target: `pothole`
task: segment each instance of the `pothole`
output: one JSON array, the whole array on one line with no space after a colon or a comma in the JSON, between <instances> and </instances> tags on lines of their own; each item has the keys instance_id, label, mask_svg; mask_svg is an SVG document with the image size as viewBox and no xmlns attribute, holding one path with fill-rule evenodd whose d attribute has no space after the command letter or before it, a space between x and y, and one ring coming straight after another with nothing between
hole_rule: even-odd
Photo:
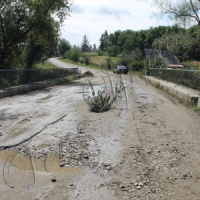
<instances>
[{"instance_id":1,"label":"pothole","mask_svg":"<svg viewBox=\"0 0 200 200\"><path fill-rule=\"evenodd\" d=\"M15 167L21 170L33 170L42 172L57 173L77 173L82 171L83 170L79 167L60 167L56 156L52 153L53 154L48 155L43 159L38 159L34 157L27 153L16 153L15 151L7 150L2 150L4 151L0 151L0 161L2 161L5 163L4 166L4 171L6 171L10 170L10 167Z\"/></svg>"}]
</instances>

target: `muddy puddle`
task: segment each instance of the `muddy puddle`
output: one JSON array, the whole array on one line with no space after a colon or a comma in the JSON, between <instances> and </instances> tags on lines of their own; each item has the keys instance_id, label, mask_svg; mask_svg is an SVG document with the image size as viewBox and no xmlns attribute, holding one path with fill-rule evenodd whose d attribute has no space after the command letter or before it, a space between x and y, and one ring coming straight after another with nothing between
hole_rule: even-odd
<instances>
[{"instance_id":1,"label":"muddy puddle","mask_svg":"<svg viewBox=\"0 0 200 200\"><path fill-rule=\"evenodd\" d=\"M29 119L22 119L22 120L17 123L19 124L25 124L31 120Z\"/></svg>"},{"instance_id":2,"label":"muddy puddle","mask_svg":"<svg viewBox=\"0 0 200 200\"><path fill-rule=\"evenodd\" d=\"M36 171L40 172L55 173L77 173L82 171L82 169L77 167L60 167L59 164L59 158L55 155L53 153L47 156L43 159L38 159L34 158L29 154L21 153L17 153L13 151L7 150L4 150L0 151L0 162L1 160L4 164L4 170L14 167L19 169L22 170Z\"/></svg>"},{"instance_id":3,"label":"muddy puddle","mask_svg":"<svg viewBox=\"0 0 200 200\"><path fill-rule=\"evenodd\" d=\"M47 100L53 97L51 96L53 95L49 95L42 98L38 100L42 100L41 101Z\"/></svg>"}]
</instances>

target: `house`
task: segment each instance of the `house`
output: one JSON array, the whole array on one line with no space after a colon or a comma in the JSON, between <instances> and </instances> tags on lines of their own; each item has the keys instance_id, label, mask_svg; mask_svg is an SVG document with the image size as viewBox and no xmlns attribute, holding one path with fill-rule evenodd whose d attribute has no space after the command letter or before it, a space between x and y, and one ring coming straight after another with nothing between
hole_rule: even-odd
<instances>
[{"instance_id":1,"label":"house","mask_svg":"<svg viewBox=\"0 0 200 200\"><path fill-rule=\"evenodd\" d=\"M144 58L148 59L158 57L162 58L165 63L167 66L167 68L172 69L182 69L183 67L176 56L176 55L173 54L165 50L161 50L149 49L145 49L143 50L144 56Z\"/></svg>"}]
</instances>

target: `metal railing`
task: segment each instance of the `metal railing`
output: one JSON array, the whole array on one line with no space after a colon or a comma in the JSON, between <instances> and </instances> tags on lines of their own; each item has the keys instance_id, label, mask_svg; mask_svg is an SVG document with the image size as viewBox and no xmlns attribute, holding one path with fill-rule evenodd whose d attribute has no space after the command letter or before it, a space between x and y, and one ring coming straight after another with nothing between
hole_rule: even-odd
<instances>
[{"instance_id":1,"label":"metal railing","mask_svg":"<svg viewBox=\"0 0 200 200\"><path fill-rule=\"evenodd\" d=\"M13 86L41 81L43 81L57 78L61 78L66 77L72 75L79 74L79 72L78 68L59 68L57 69L18 69L4 70L0 70L0 89Z\"/></svg>"},{"instance_id":2,"label":"metal railing","mask_svg":"<svg viewBox=\"0 0 200 200\"><path fill-rule=\"evenodd\" d=\"M167 81L176 83L177 84L183 85L187 87L195 89L200 91L200 71L198 70L191 70L173 69L166 69L150 68L148 71L148 75L153 76L157 78L159 78Z\"/></svg>"}]
</instances>

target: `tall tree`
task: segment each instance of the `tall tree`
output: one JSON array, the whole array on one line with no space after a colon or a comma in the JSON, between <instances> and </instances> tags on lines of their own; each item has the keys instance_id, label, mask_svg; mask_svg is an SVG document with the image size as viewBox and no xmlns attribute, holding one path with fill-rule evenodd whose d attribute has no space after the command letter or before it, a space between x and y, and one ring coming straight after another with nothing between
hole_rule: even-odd
<instances>
[{"instance_id":1,"label":"tall tree","mask_svg":"<svg viewBox=\"0 0 200 200\"><path fill-rule=\"evenodd\" d=\"M93 45L93 51L95 52L97 49L95 42Z\"/></svg>"},{"instance_id":2,"label":"tall tree","mask_svg":"<svg viewBox=\"0 0 200 200\"><path fill-rule=\"evenodd\" d=\"M107 30L104 31L106 32L102 34L100 40L100 46L99 47L102 51L106 51L107 47L108 38L108 34Z\"/></svg>"},{"instance_id":3,"label":"tall tree","mask_svg":"<svg viewBox=\"0 0 200 200\"><path fill-rule=\"evenodd\" d=\"M65 53L65 52L71 49L71 46L69 42L65 39L60 39L58 43L58 52L62 57Z\"/></svg>"},{"instance_id":4,"label":"tall tree","mask_svg":"<svg viewBox=\"0 0 200 200\"><path fill-rule=\"evenodd\" d=\"M174 54L178 57L180 61L195 60L200 60L200 34L192 35L191 35L189 29L187 32L175 33L169 33L164 35L160 38L156 39L154 42L154 46L159 49L163 49L166 50L172 54Z\"/></svg>"},{"instance_id":5,"label":"tall tree","mask_svg":"<svg viewBox=\"0 0 200 200\"><path fill-rule=\"evenodd\" d=\"M53 18L49 18L48 20L46 17L42 23L42 18L40 25L34 27L27 35L26 43L26 47L24 51L25 57L25 66L27 69L31 69L35 61L39 61L40 59L43 55L50 56L56 52L58 38L59 26L57 22L55 22Z\"/></svg>"},{"instance_id":6,"label":"tall tree","mask_svg":"<svg viewBox=\"0 0 200 200\"><path fill-rule=\"evenodd\" d=\"M167 0L154 0L155 4L160 10L160 14L161 16L166 15L172 20L179 24L181 23L184 27L192 21L196 21L200 28L200 19L199 15L200 11L200 1L194 0L179 0L175 1Z\"/></svg>"},{"instance_id":7,"label":"tall tree","mask_svg":"<svg viewBox=\"0 0 200 200\"><path fill-rule=\"evenodd\" d=\"M59 0L61 1L53 0L17 0L1 0L0 3L0 68L9 68L13 65L18 56L21 56L24 49L28 50L28 46L32 46L30 49L38 43L37 41L42 38L48 38L48 34L52 35L51 32L44 31L43 24L46 20L50 26L50 20L52 26L55 25L53 17L54 15L60 24L61 24L69 13L70 9L70 2L67 0ZM36 35L32 35L35 31Z\"/></svg>"},{"instance_id":8,"label":"tall tree","mask_svg":"<svg viewBox=\"0 0 200 200\"><path fill-rule=\"evenodd\" d=\"M89 41L86 35L84 35L83 40L81 44L81 47L82 51L88 52L92 51L90 49L90 46Z\"/></svg>"}]
</instances>

